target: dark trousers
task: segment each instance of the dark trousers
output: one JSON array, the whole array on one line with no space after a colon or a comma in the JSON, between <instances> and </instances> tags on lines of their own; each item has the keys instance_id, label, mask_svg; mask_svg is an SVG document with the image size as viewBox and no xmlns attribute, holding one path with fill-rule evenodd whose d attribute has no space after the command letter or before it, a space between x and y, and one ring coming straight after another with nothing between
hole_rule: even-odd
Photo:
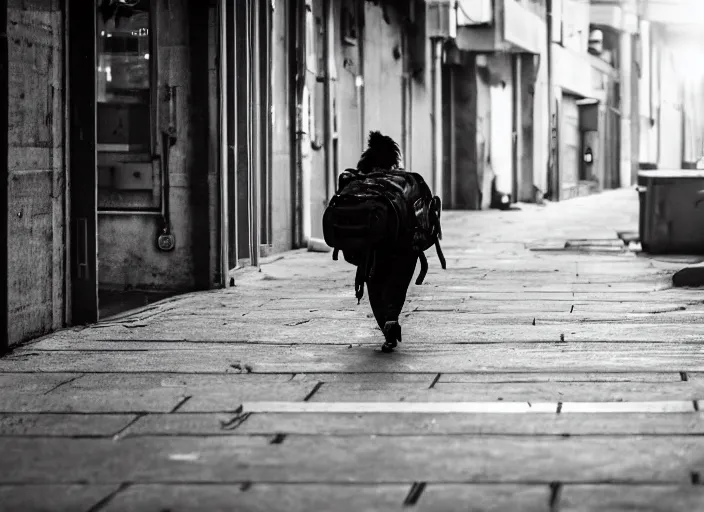
<instances>
[{"instance_id":1,"label":"dark trousers","mask_svg":"<svg viewBox=\"0 0 704 512\"><path fill-rule=\"evenodd\" d=\"M378 251L375 258L374 270L367 282L368 296L373 313L379 326L383 329L386 322L391 321L397 321L405 302L407 291L411 283L415 269L418 255L410 251L393 254L385 251Z\"/></svg>"}]
</instances>

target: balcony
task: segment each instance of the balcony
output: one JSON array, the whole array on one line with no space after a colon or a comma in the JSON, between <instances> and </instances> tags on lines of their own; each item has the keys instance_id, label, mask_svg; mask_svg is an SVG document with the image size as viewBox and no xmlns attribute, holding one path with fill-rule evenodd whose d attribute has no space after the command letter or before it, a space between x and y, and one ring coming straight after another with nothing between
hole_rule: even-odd
<instances>
[{"instance_id":1,"label":"balcony","mask_svg":"<svg viewBox=\"0 0 704 512\"><path fill-rule=\"evenodd\" d=\"M646 18L650 21L667 25L690 26L701 25L704 21L704 2L701 0L648 0L646 3Z\"/></svg>"},{"instance_id":2,"label":"balcony","mask_svg":"<svg viewBox=\"0 0 704 512\"><path fill-rule=\"evenodd\" d=\"M547 35L545 22L541 16L535 13L531 6L517 0L493 0L493 9L489 9L491 2L472 0L459 1L458 8L458 23L456 44L461 50L484 53L491 52L518 52L540 54L545 47Z\"/></svg>"},{"instance_id":3,"label":"balcony","mask_svg":"<svg viewBox=\"0 0 704 512\"><path fill-rule=\"evenodd\" d=\"M603 81L604 76L612 75L615 71L608 64L597 58L584 52L578 52L555 43L554 42L552 48L554 63L554 84L569 93L586 98L590 98L606 102L606 92Z\"/></svg>"}]
</instances>

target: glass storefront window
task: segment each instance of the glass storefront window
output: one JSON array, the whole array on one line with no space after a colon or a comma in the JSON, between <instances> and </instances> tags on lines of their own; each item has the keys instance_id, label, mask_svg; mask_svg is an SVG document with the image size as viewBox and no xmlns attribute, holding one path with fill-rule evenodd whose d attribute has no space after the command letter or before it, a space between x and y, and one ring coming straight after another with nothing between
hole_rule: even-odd
<instances>
[{"instance_id":1,"label":"glass storefront window","mask_svg":"<svg viewBox=\"0 0 704 512\"><path fill-rule=\"evenodd\" d=\"M98 18L96 30L97 50L97 151L110 152L150 153L152 149L151 110L152 86L150 57L152 50L150 27L151 23L150 0L98 0Z\"/></svg>"}]
</instances>

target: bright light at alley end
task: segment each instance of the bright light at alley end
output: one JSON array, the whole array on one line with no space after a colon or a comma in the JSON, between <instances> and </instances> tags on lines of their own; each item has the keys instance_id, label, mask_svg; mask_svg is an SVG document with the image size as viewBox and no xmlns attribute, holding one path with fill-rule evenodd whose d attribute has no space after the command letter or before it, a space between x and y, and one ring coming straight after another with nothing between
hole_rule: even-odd
<instances>
[{"instance_id":1,"label":"bright light at alley end","mask_svg":"<svg viewBox=\"0 0 704 512\"><path fill-rule=\"evenodd\" d=\"M673 61L677 75L685 82L700 82L704 77L704 43L693 40L691 41L683 41L677 44L673 53ZM704 31L704 24L702 27Z\"/></svg>"},{"instance_id":2,"label":"bright light at alley end","mask_svg":"<svg viewBox=\"0 0 704 512\"><path fill-rule=\"evenodd\" d=\"M671 44L673 62L677 75L685 82L699 82L704 79L704 41L701 34L704 30L704 0L680 0L677 4L675 19L679 22L673 24L672 31L680 35Z\"/></svg>"}]
</instances>

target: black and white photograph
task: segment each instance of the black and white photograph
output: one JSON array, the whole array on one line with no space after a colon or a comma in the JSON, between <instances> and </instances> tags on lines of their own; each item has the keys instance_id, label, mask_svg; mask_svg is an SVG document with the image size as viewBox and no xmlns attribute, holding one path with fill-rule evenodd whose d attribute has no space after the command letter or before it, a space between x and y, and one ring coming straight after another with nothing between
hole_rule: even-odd
<instances>
[{"instance_id":1,"label":"black and white photograph","mask_svg":"<svg viewBox=\"0 0 704 512\"><path fill-rule=\"evenodd\" d=\"M0 0L0 128L0 243L0 512L704 512L704 0Z\"/></svg>"}]
</instances>

